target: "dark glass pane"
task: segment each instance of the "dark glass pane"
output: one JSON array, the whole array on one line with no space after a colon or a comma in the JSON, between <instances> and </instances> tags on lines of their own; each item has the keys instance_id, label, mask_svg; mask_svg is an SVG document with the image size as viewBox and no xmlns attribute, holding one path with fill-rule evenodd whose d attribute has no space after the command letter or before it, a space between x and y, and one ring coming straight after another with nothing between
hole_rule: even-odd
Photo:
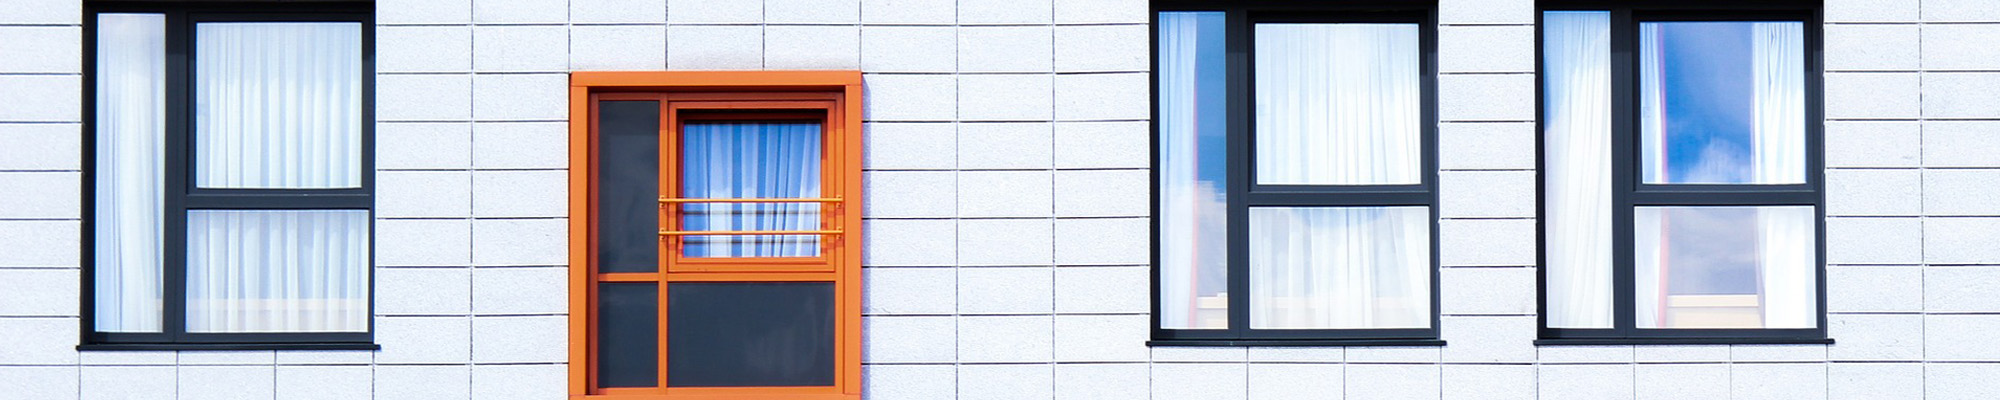
<instances>
[{"instance_id":1,"label":"dark glass pane","mask_svg":"<svg viewBox=\"0 0 2000 400\"><path fill-rule=\"evenodd\" d=\"M659 342L658 329L658 286L654 283L600 283L598 295L599 306L596 324L597 334L597 374L599 387L657 387Z\"/></svg>"},{"instance_id":2,"label":"dark glass pane","mask_svg":"<svg viewBox=\"0 0 2000 400\"><path fill-rule=\"evenodd\" d=\"M598 165L598 272L651 272L656 270L658 257L658 216L659 104L655 101L603 101L598 103L599 130L597 159Z\"/></svg>"},{"instance_id":3,"label":"dark glass pane","mask_svg":"<svg viewBox=\"0 0 2000 400\"><path fill-rule=\"evenodd\" d=\"M834 285L827 282L758 282L754 283L675 283L669 285L669 387L791 386L829 386L834 384Z\"/></svg>"}]
</instances>

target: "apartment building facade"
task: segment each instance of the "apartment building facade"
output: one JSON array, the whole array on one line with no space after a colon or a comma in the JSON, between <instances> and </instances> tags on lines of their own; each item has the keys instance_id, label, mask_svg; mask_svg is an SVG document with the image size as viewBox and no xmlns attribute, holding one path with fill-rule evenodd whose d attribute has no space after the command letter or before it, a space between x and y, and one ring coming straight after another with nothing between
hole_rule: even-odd
<instances>
[{"instance_id":1,"label":"apartment building facade","mask_svg":"<svg viewBox=\"0 0 2000 400\"><path fill-rule=\"evenodd\" d=\"M1989 399L2000 392L2000 211L2000 5L1985 0L1663 1L1481 0L603 0L149 1L0 0L0 399L664 399L693 398L1044 399Z\"/></svg>"}]
</instances>

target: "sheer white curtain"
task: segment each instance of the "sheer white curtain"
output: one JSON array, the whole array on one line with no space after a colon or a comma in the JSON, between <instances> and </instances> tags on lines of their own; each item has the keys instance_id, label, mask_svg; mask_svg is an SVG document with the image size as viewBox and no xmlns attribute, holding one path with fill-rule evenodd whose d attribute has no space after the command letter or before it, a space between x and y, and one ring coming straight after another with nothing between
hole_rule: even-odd
<instances>
[{"instance_id":1,"label":"sheer white curtain","mask_svg":"<svg viewBox=\"0 0 2000 400\"><path fill-rule=\"evenodd\" d=\"M689 123L682 128L683 196L690 198L815 198L821 195L821 126L816 123ZM821 228L818 203L721 203L686 205L682 223L686 230L817 230ZM803 257L819 255L819 237L810 235L756 235L752 236L686 236L685 255L691 257Z\"/></svg>"},{"instance_id":2,"label":"sheer white curtain","mask_svg":"<svg viewBox=\"0 0 2000 400\"><path fill-rule=\"evenodd\" d=\"M1753 25L1753 60L1756 102L1755 181L1773 183L1805 183L1805 141L1803 24L1795 22L1766 22ZM1817 328L1817 260L1814 245L1816 212L1810 207L1772 207L1759 212L1761 231L1759 254L1762 267L1762 305L1765 328Z\"/></svg>"},{"instance_id":3,"label":"sheer white curtain","mask_svg":"<svg viewBox=\"0 0 2000 400\"><path fill-rule=\"evenodd\" d=\"M1764 22L1752 24L1752 52L1755 116L1753 181L1759 183L1805 183L1805 156L1806 118L1805 113L1803 24L1795 22Z\"/></svg>"},{"instance_id":4,"label":"sheer white curtain","mask_svg":"<svg viewBox=\"0 0 2000 400\"><path fill-rule=\"evenodd\" d=\"M159 332L162 315L161 255L164 116L164 16L160 14L105 14L98 14L96 67L96 142L94 234L95 330L102 332Z\"/></svg>"},{"instance_id":5,"label":"sheer white curtain","mask_svg":"<svg viewBox=\"0 0 2000 400\"><path fill-rule=\"evenodd\" d=\"M1159 127L1160 287L1161 327L1172 329L1227 328L1226 308L1204 310L1201 299L1225 292L1227 243L1226 177L1221 173L1225 160L1222 100L1223 15L1219 12L1163 12L1159 14L1159 100Z\"/></svg>"},{"instance_id":6,"label":"sheer white curtain","mask_svg":"<svg viewBox=\"0 0 2000 400\"><path fill-rule=\"evenodd\" d=\"M1421 113L1419 29L1415 24L1267 24L1255 24L1256 175L1259 184L1354 185L1421 184Z\"/></svg>"},{"instance_id":7,"label":"sheer white curtain","mask_svg":"<svg viewBox=\"0 0 2000 400\"><path fill-rule=\"evenodd\" d=\"M194 175L197 186L208 188L280 188L295 189L360 187L361 177L361 35L359 23L228 23L197 23L195 31ZM349 332L367 330L368 212L361 210L190 210L187 214L187 330L191 332Z\"/></svg>"},{"instance_id":8,"label":"sheer white curtain","mask_svg":"<svg viewBox=\"0 0 2000 400\"><path fill-rule=\"evenodd\" d=\"M1349 185L1421 184L1421 105L1418 27L1413 24L1256 24L1255 173L1260 184ZM1250 327L1257 329L1325 329L1420 328L1430 327L1429 210L1424 207L1260 207L1249 210Z\"/></svg>"},{"instance_id":9,"label":"sheer white curtain","mask_svg":"<svg viewBox=\"0 0 2000 400\"><path fill-rule=\"evenodd\" d=\"M1811 207L1763 207L1758 214L1760 228L1757 257L1761 268L1761 305L1764 328L1817 328L1817 257L1814 245L1816 211Z\"/></svg>"},{"instance_id":10,"label":"sheer white curtain","mask_svg":"<svg viewBox=\"0 0 2000 400\"><path fill-rule=\"evenodd\" d=\"M230 23L197 23L195 53L196 185L206 188L358 188L361 182L362 82L360 23Z\"/></svg>"},{"instance_id":11,"label":"sheer white curtain","mask_svg":"<svg viewBox=\"0 0 2000 400\"><path fill-rule=\"evenodd\" d=\"M187 328L189 332L354 332L367 330L368 232L369 213L364 210L192 210L188 212L188 245Z\"/></svg>"},{"instance_id":12,"label":"sheer white curtain","mask_svg":"<svg viewBox=\"0 0 2000 400\"><path fill-rule=\"evenodd\" d=\"M1610 151L1611 125L1609 12L1544 12L1544 118L1546 230L1547 325L1553 328L1612 328L1614 323Z\"/></svg>"},{"instance_id":13,"label":"sheer white curtain","mask_svg":"<svg viewBox=\"0 0 2000 400\"><path fill-rule=\"evenodd\" d=\"M1429 210L1425 207L1258 207L1250 209L1250 327L1257 329L1321 329L1428 328L1430 324L1430 291Z\"/></svg>"}]
</instances>

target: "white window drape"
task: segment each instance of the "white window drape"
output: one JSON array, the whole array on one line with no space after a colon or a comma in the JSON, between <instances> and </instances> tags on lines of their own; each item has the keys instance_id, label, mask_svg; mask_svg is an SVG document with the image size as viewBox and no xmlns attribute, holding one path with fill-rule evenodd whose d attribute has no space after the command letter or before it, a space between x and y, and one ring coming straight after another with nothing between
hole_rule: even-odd
<instances>
[{"instance_id":1,"label":"white window drape","mask_svg":"<svg viewBox=\"0 0 2000 400\"><path fill-rule=\"evenodd\" d=\"M1755 126L1753 152L1756 156L1752 181L1760 183L1805 183L1806 164L1805 149L1806 131L1803 24L1796 22L1762 22L1753 24L1752 61L1753 65Z\"/></svg>"},{"instance_id":2,"label":"white window drape","mask_svg":"<svg viewBox=\"0 0 2000 400\"><path fill-rule=\"evenodd\" d=\"M1252 207L1249 212L1250 327L1256 329L1366 329L1430 327L1430 214L1427 207Z\"/></svg>"},{"instance_id":3,"label":"white window drape","mask_svg":"<svg viewBox=\"0 0 2000 400\"><path fill-rule=\"evenodd\" d=\"M94 241L94 328L101 332L157 332L161 330L162 308L162 224L165 85L165 17L161 14L129 14L99 13L96 23L96 117Z\"/></svg>"},{"instance_id":4,"label":"white window drape","mask_svg":"<svg viewBox=\"0 0 2000 400\"><path fill-rule=\"evenodd\" d=\"M1421 114L1419 27L1414 24L1326 24L1261 23L1255 25L1255 173L1258 184L1285 185L1381 185L1421 183L1421 131L1424 120Z\"/></svg>"},{"instance_id":5,"label":"white window drape","mask_svg":"<svg viewBox=\"0 0 2000 400\"><path fill-rule=\"evenodd\" d=\"M1159 233L1160 325L1168 329L1227 329L1227 223L1226 130L1224 50L1224 18L1222 12L1160 12L1159 17L1158 58Z\"/></svg>"},{"instance_id":6,"label":"white window drape","mask_svg":"<svg viewBox=\"0 0 2000 400\"><path fill-rule=\"evenodd\" d=\"M187 331L192 332L359 332L368 330L367 261L369 214L366 210L190 210L187 216Z\"/></svg>"},{"instance_id":7,"label":"white window drape","mask_svg":"<svg viewBox=\"0 0 2000 400\"><path fill-rule=\"evenodd\" d=\"M1611 135L1611 98L1609 12L1564 12L1543 13L1544 97L1544 148L1546 272L1547 326L1553 328L1610 328L1614 327L1612 238Z\"/></svg>"},{"instance_id":8,"label":"white window drape","mask_svg":"<svg viewBox=\"0 0 2000 400\"><path fill-rule=\"evenodd\" d=\"M822 128L818 123L725 122L721 123L688 123L682 128L683 196L690 198L818 198L821 193ZM682 225L687 230L820 230L821 222L818 203L710 203L685 205ZM683 255L690 257L807 257L820 255L819 237L811 235L751 235L747 236L687 236Z\"/></svg>"},{"instance_id":9,"label":"white window drape","mask_svg":"<svg viewBox=\"0 0 2000 400\"><path fill-rule=\"evenodd\" d=\"M362 67L361 24L348 22L218 23L197 23L195 50L195 90L194 175L197 186L205 188L359 188L362 180Z\"/></svg>"}]
</instances>

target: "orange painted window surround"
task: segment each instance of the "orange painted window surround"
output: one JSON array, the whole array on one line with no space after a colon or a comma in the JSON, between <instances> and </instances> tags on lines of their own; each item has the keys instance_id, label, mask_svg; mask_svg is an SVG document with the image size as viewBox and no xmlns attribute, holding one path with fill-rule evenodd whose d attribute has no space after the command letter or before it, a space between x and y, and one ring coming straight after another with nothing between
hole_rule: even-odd
<instances>
[{"instance_id":1,"label":"orange painted window surround","mask_svg":"<svg viewBox=\"0 0 2000 400\"><path fill-rule=\"evenodd\" d=\"M860 399L861 386L861 313L862 173L861 73L857 71L622 71L618 72L575 72L570 75L569 184L569 369L567 391L571 399ZM679 207L662 207L660 265L655 272L599 273L595 261L595 179L596 102L604 100L657 100L662 104L660 189L668 193L679 187L675 145L666 135L679 135L679 121L724 113L735 118L763 115L787 119L802 115L823 116L824 143L821 194L821 253L818 257L762 258L687 258L667 247L678 239ZM834 380L832 386L772 387L667 387L667 306L666 285L671 282L831 282L834 286ZM595 384L596 292L597 282L654 282L659 284L659 388L600 388ZM663 192L662 205L700 199L680 199Z\"/></svg>"}]
</instances>

